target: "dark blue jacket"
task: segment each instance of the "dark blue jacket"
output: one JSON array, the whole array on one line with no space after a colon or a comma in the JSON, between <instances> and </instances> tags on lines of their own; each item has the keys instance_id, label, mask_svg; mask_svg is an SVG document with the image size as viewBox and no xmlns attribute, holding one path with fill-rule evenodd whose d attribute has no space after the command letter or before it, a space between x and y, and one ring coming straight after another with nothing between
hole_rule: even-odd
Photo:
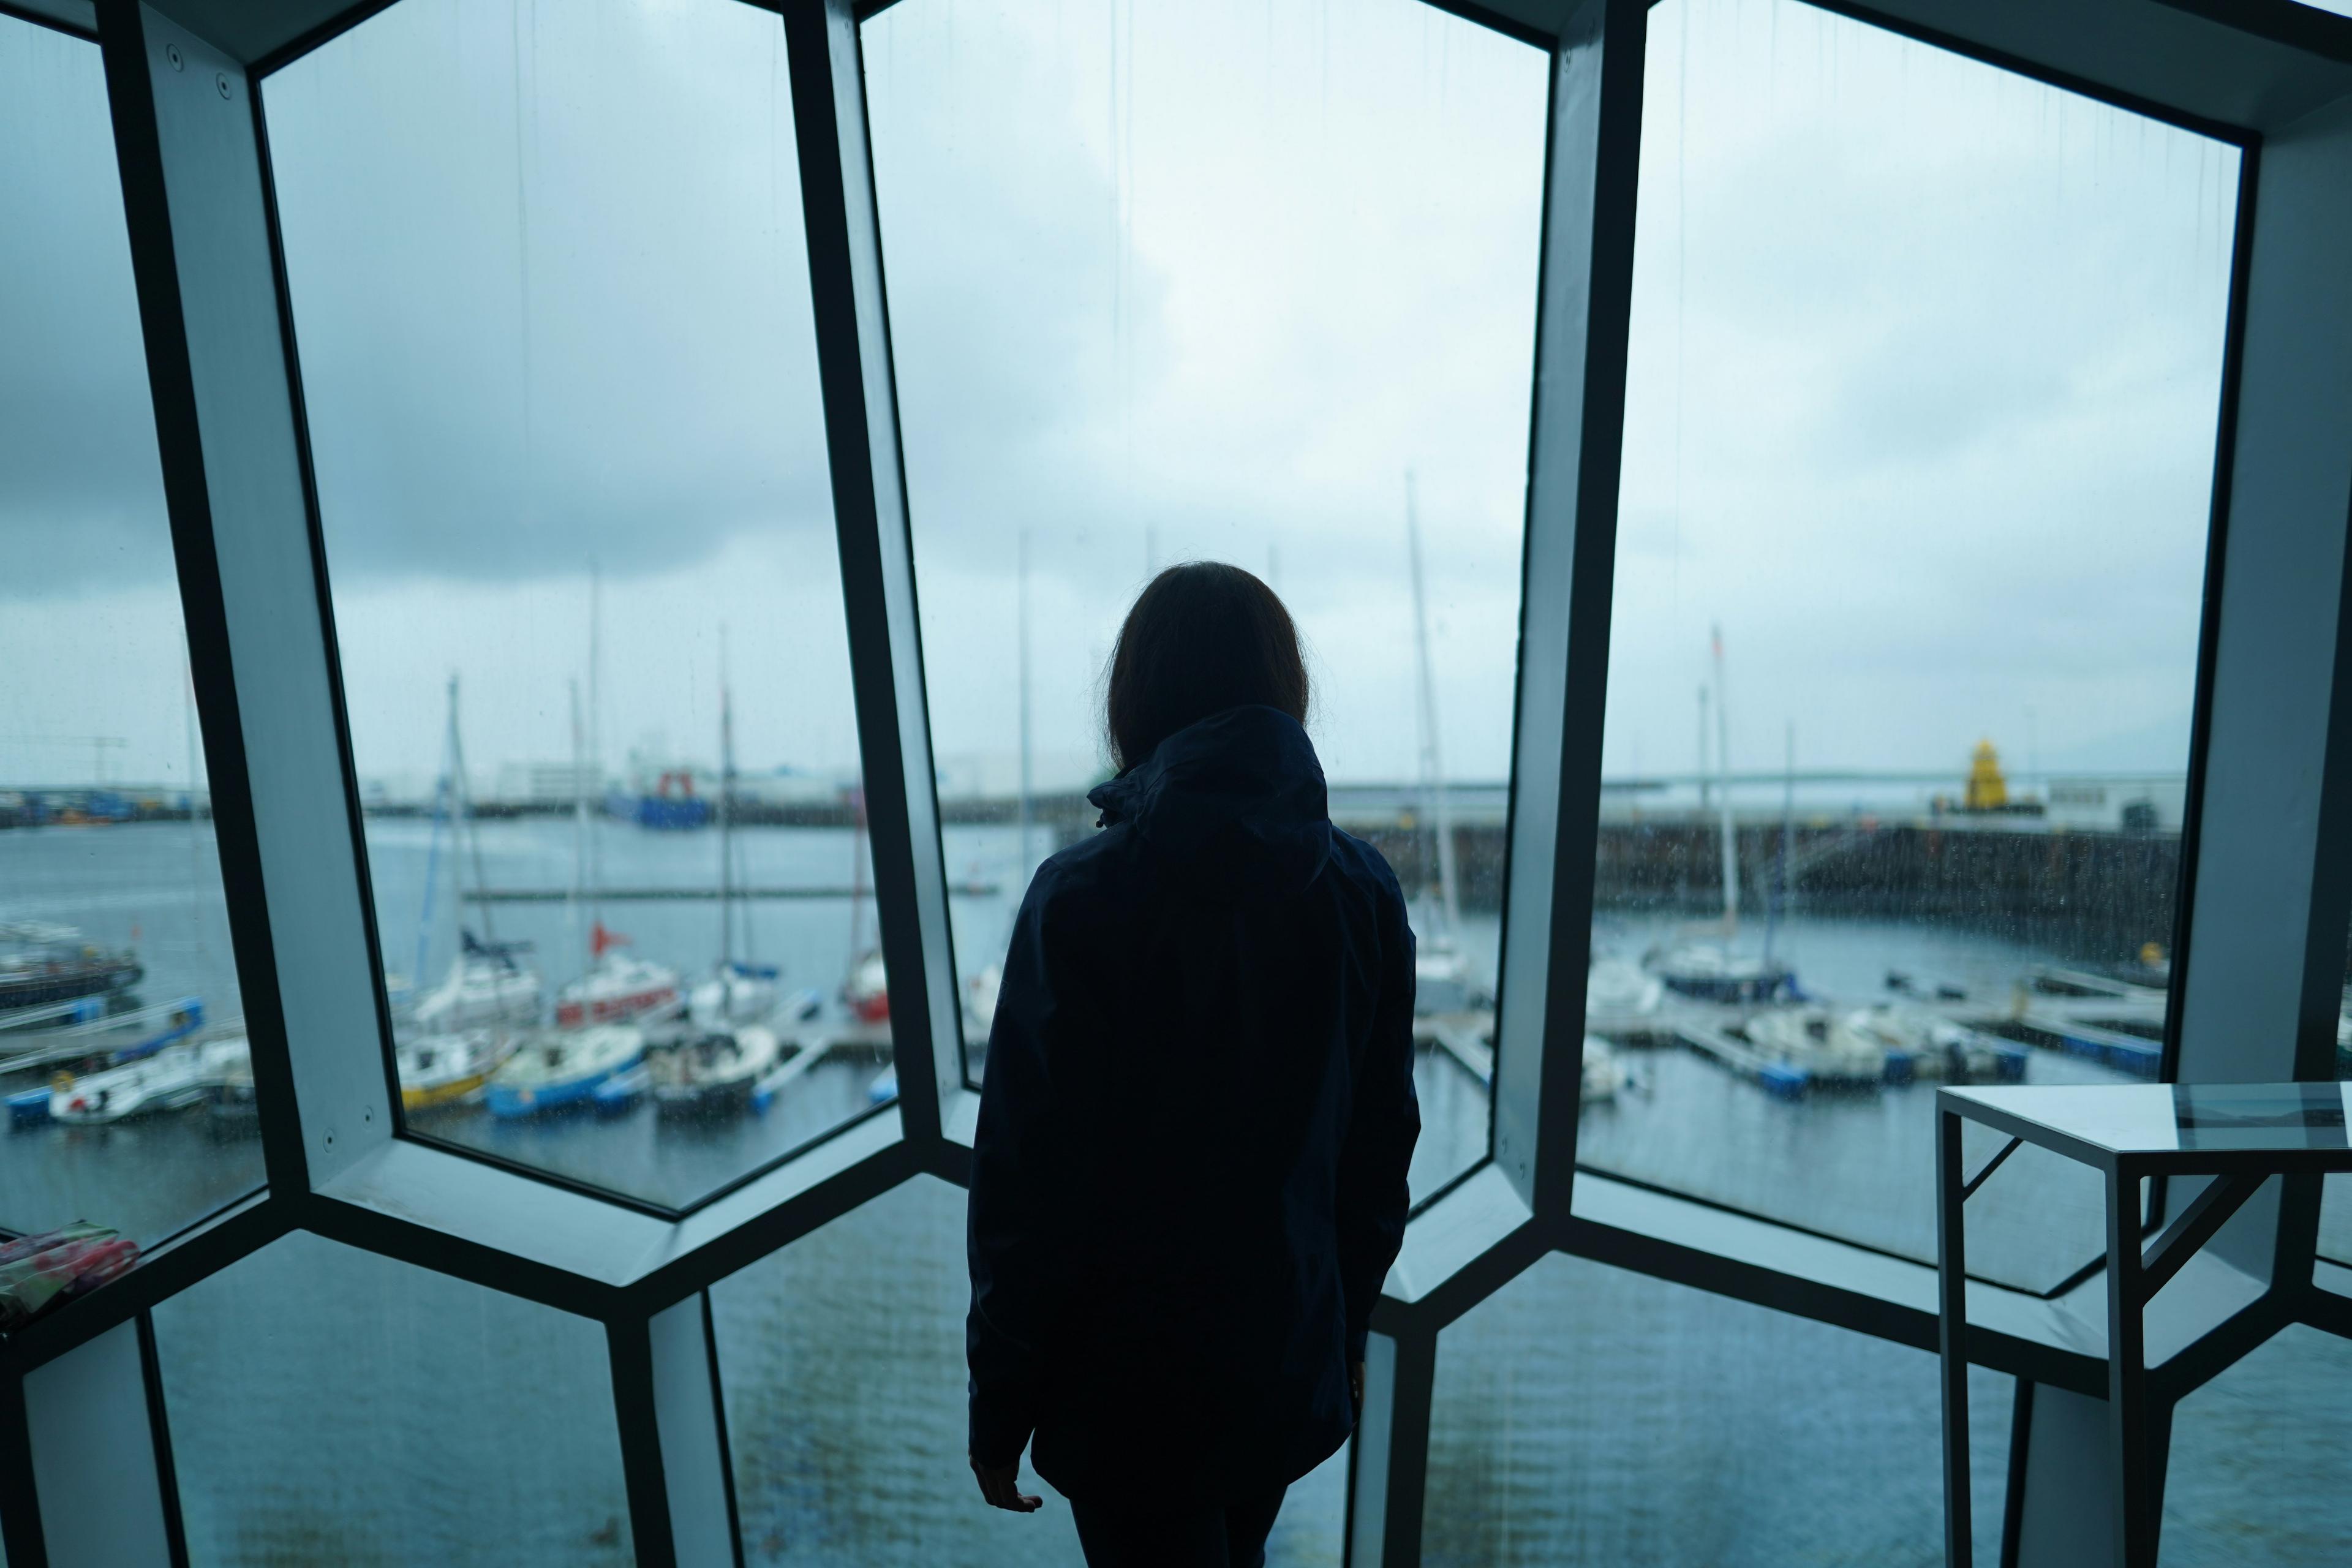
<instances>
[{"instance_id":1,"label":"dark blue jacket","mask_svg":"<svg viewBox=\"0 0 2352 1568\"><path fill-rule=\"evenodd\" d=\"M1352 1426L1346 1363L1362 1357L1370 1311L1405 1228L1408 1162L1420 1128L1412 1079L1413 944L1398 881L1376 850L1329 824L1322 772L1303 728L1276 709L1227 710L1169 737L1147 762L1093 792L1106 830L1045 861L1027 891L1010 945L989 1047L969 1194L971 1453L982 1463L1011 1462L1034 1436L1034 1468L1066 1495L1154 1494L1236 1500L1297 1479L1339 1447Z\"/></svg>"}]
</instances>

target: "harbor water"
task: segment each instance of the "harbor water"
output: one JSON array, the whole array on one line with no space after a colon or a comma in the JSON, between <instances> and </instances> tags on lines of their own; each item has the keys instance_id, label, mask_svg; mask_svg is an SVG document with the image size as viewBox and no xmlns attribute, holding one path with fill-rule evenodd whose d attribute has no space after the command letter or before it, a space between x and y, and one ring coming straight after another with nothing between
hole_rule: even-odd
<instances>
[{"instance_id":1,"label":"harbor water","mask_svg":"<svg viewBox=\"0 0 2352 1568\"><path fill-rule=\"evenodd\" d=\"M1934 1361L1927 1354L1571 1258L1549 1259L1448 1331L1441 1342L1426 1544L1433 1563L1928 1564L1938 1560ZM154 1314L193 1562L217 1564L616 1564L631 1558L603 1339L593 1323L299 1235L194 1288ZM743 1533L753 1563L1076 1563L1065 1505L1023 1520L982 1509L962 1458L961 1194L925 1177L725 1281L712 1292ZM1583 1113L1583 1163L1906 1256L1931 1256L1928 1085L1782 1100L1691 1052L1629 1048L1632 1088ZM2168 1564L2336 1563L2352 1558L2341 1456L2352 1450L2352 1346L2294 1330L2192 1398L2180 1412L2163 1559ZM135 942L149 971L142 999L200 994L215 1021L238 1014L225 917L203 829L151 824L0 833L0 918L68 921L99 942ZM103 1129L37 1128L0 1137L0 1223L20 1230L88 1217L153 1241L257 1182L258 1146L198 1110ZM846 1059L819 1067L765 1118L688 1130L633 1116L495 1126L460 1111L431 1131L639 1194L685 1201L865 1106L872 1067ZM1863 1002L1881 994L1888 968L1967 990L2004 988L2047 954L1978 934L1860 921L1795 921L1778 935L1807 989ZM2000 1177L2018 1185L1971 1233L1989 1272L2048 1285L2097 1251L2077 1202L2020 1160ZM846 900L795 900L751 905L738 927L740 948L830 999L862 942ZM950 880L991 889L955 901L960 970L994 958L1024 879L1013 828L950 829ZM1486 1149L1485 1093L1452 1058L1432 1052L1421 1067L1427 1137L1413 1184L1424 1194ZM412 969L428 847L426 823L371 823L378 922L393 970ZM843 885L856 879L856 841L845 831L759 827L738 834L746 886ZM601 826L603 875L612 886L713 886L716 836L657 834ZM694 973L717 955L717 905L665 900L604 909L641 953ZM496 887L570 885L572 825L520 820L483 825L484 879ZM1269 1561L1290 1565L1339 1561L1345 1475L1335 1461L1294 1490ZM562 903L497 906L498 936L531 941L551 989L578 971L577 911ZM1976 1476L1992 1509L2005 1454L2008 1380L1979 1373ZM446 968L455 935L445 837L426 980ZM1670 930L1604 921L1598 947L1637 957ZM2097 1078L2105 1068L2036 1050L2033 1079ZM1491 966L1494 918L1467 915L1460 942Z\"/></svg>"}]
</instances>

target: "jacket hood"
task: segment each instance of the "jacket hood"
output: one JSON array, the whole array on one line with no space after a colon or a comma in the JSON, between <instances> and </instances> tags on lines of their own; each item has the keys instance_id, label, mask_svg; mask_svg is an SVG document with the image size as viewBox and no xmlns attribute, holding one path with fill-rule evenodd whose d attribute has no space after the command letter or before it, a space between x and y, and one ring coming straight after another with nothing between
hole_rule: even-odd
<instances>
[{"instance_id":1,"label":"jacket hood","mask_svg":"<svg viewBox=\"0 0 2352 1568\"><path fill-rule=\"evenodd\" d=\"M1151 850L1170 862L1182 879L1227 894L1295 895L1314 881L1331 857L1331 835L1325 780L1311 742L1300 723L1271 706L1243 706L1221 712L1168 736L1147 760L1089 793L1107 826L1127 822Z\"/></svg>"}]
</instances>

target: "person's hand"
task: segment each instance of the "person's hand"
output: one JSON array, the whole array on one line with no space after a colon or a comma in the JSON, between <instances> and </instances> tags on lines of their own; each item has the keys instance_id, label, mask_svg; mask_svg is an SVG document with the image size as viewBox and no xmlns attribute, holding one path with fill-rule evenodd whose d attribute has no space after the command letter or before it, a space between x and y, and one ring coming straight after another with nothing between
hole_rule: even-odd
<instances>
[{"instance_id":1,"label":"person's hand","mask_svg":"<svg viewBox=\"0 0 2352 1568\"><path fill-rule=\"evenodd\" d=\"M1349 1380L1355 1415L1360 1420L1362 1411L1365 1385L1365 1363L1359 1361L1349 1363Z\"/></svg>"},{"instance_id":2,"label":"person's hand","mask_svg":"<svg viewBox=\"0 0 2352 1568\"><path fill-rule=\"evenodd\" d=\"M1042 1509L1043 1499L1039 1496L1023 1494L1018 1489L1018 1461L998 1466L984 1465L973 1458L971 1467L984 1500L992 1507L1024 1513Z\"/></svg>"}]
</instances>

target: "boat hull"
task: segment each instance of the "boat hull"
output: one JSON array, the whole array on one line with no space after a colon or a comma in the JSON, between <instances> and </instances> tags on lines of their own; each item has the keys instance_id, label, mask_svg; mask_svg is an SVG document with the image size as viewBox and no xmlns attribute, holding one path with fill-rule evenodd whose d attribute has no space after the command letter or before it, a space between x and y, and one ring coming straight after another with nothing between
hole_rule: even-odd
<instances>
[{"instance_id":1,"label":"boat hull","mask_svg":"<svg viewBox=\"0 0 2352 1568\"><path fill-rule=\"evenodd\" d=\"M413 1088L403 1086L402 1102L404 1111L415 1112L433 1109L459 1101L481 1089L489 1079L490 1070L484 1069L441 1083Z\"/></svg>"},{"instance_id":2,"label":"boat hull","mask_svg":"<svg viewBox=\"0 0 2352 1568\"><path fill-rule=\"evenodd\" d=\"M143 966L134 962L126 961L91 965L65 972L0 976L0 1012L61 1003L122 991L136 985L144 974Z\"/></svg>"}]
</instances>

